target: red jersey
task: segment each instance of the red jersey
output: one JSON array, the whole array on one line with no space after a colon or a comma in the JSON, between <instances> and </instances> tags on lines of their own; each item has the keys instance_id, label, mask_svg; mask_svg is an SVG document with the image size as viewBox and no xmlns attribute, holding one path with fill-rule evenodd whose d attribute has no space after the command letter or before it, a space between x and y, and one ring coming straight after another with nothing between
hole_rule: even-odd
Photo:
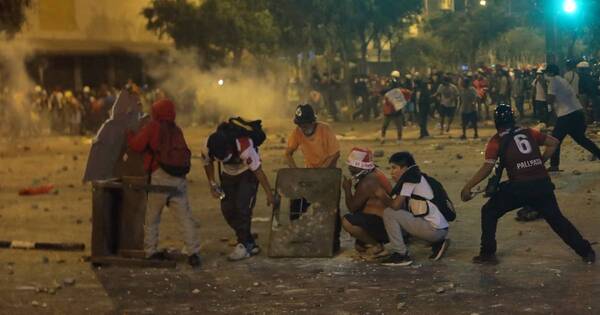
<instances>
[{"instance_id":1,"label":"red jersey","mask_svg":"<svg viewBox=\"0 0 600 315\"><path fill-rule=\"evenodd\" d=\"M548 174L545 168L539 146L543 144L547 136L534 129L517 127L510 139L506 145L503 157L504 159L504 166L507 171L508 177L511 182L520 182L548 178ZM494 164L498 158L498 155L501 143L509 133L508 129L498 133L491 138L486 147L485 154L485 162Z\"/></svg>"}]
</instances>

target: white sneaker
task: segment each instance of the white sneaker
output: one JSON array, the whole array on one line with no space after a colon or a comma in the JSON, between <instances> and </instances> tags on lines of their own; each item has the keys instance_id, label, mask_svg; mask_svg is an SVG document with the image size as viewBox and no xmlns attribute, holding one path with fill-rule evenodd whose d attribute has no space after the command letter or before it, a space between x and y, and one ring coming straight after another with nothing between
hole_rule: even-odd
<instances>
[{"instance_id":1,"label":"white sneaker","mask_svg":"<svg viewBox=\"0 0 600 315\"><path fill-rule=\"evenodd\" d=\"M237 261L245 259L250 257L251 255L246 248L242 243L238 243L232 252L228 255L228 260L233 261Z\"/></svg>"}]
</instances>

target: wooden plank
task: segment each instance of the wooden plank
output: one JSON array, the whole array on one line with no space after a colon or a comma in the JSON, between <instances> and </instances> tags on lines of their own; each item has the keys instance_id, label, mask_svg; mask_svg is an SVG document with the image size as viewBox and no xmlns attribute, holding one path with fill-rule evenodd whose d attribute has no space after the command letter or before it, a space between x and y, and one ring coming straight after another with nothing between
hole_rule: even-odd
<instances>
[{"instance_id":1,"label":"wooden plank","mask_svg":"<svg viewBox=\"0 0 600 315\"><path fill-rule=\"evenodd\" d=\"M109 265L129 267L152 268L176 268L176 261L158 260L139 259L133 258L127 258L116 256L92 256L90 262L94 265Z\"/></svg>"}]
</instances>

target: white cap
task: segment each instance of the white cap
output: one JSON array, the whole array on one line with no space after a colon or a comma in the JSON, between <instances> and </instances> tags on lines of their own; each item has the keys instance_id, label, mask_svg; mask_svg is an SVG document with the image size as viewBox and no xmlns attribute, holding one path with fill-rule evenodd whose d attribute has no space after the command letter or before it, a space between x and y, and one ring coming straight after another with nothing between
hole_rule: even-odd
<instances>
[{"instance_id":1,"label":"white cap","mask_svg":"<svg viewBox=\"0 0 600 315\"><path fill-rule=\"evenodd\" d=\"M586 61L582 61L580 62L575 66L578 68L589 68L590 66L588 62Z\"/></svg>"},{"instance_id":2,"label":"white cap","mask_svg":"<svg viewBox=\"0 0 600 315\"><path fill-rule=\"evenodd\" d=\"M393 71L392 71L390 75L391 75L391 77L399 78L400 76L400 72L396 70L395 70Z\"/></svg>"}]
</instances>

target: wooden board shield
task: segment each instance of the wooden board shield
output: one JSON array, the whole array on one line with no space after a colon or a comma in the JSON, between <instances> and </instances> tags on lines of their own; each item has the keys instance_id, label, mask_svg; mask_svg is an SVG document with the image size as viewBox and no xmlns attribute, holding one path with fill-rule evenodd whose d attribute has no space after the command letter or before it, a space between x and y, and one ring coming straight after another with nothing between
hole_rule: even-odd
<instances>
[{"instance_id":1,"label":"wooden board shield","mask_svg":"<svg viewBox=\"0 0 600 315\"><path fill-rule=\"evenodd\" d=\"M271 229L268 253L269 257L333 257L334 232L337 214L339 206L341 173L341 169L297 169L282 169L277 172L276 189L281 201L274 206L271 224ZM303 212L297 213L298 208L302 208Z\"/></svg>"}]
</instances>

